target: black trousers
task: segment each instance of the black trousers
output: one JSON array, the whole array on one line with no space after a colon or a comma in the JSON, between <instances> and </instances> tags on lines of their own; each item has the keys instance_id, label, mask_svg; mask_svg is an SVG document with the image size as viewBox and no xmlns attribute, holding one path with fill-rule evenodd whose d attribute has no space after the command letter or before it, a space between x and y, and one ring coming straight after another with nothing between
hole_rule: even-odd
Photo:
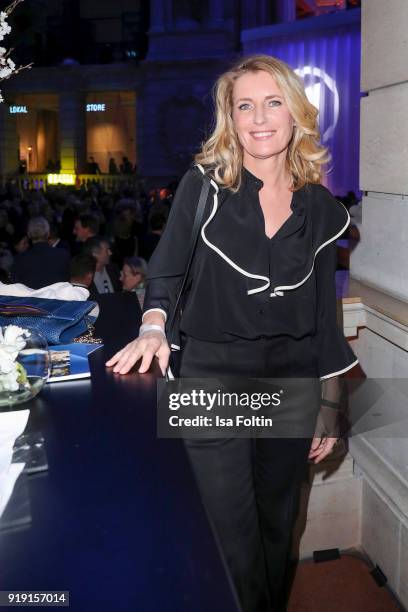
<instances>
[{"instance_id":1,"label":"black trousers","mask_svg":"<svg viewBox=\"0 0 408 612\"><path fill-rule=\"evenodd\" d=\"M234 587L243 612L279 612L286 609L287 576L293 529L298 512L301 485L306 469L312 438L225 438L221 439L185 439L185 447L217 542ZM191 337L184 337L182 343L181 365L179 375L183 378L208 378L220 376L255 376L259 377L288 376L311 376L315 374L313 361L295 341L287 338L252 340L239 339L230 343L205 342Z\"/></svg>"}]
</instances>

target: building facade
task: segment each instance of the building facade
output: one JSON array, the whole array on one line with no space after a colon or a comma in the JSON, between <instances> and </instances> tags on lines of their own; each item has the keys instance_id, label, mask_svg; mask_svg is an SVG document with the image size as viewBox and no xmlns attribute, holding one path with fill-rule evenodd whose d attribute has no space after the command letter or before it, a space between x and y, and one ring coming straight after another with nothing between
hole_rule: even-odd
<instances>
[{"instance_id":1,"label":"building facade","mask_svg":"<svg viewBox=\"0 0 408 612\"><path fill-rule=\"evenodd\" d=\"M212 87L217 76L244 53L265 52L282 56L275 44L282 44L282 33L279 28L296 28L295 36L300 42L304 31L314 22L314 35L339 36L339 27L345 42L352 31L358 47L359 11L346 11L347 4L320 0L241 1L225 0L188 1L174 0L151 0L146 46L142 60L139 53L143 45L131 44L129 24L135 23L133 41L143 39L140 27L141 2L126 0L118 13L113 12L112 2L100 2L97 9L91 8L96 3L71 1L76 6L78 21L70 24L83 35L83 49L78 49L70 39L57 44L54 33L63 31L64 15L72 15L67 8L69 1L60 0L58 14L50 16L53 36L47 48L60 60L57 65L35 66L7 82L4 91L6 102L0 109L0 127L3 136L0 145L0 173L4 178L20 170L42 174L55 166L63 173L86 173L91 156L102 172L108 172L111 158L119 168L124 157L143 175L155 180L169 180L183 173L203 140L210 131L213 111ZM336 189L356 188L356 180L350 178L333 182ZM316 97L320 85L312 82L311 91L317 104L326 100L330 92L323 91L318 101ZM298 70L304 68L301 53L295 58L281 57ZM346 91L344 109L355 92ZM92 33L93 39L88 51L86 40ZM348 115L339 129L347 129ZM356 163L359 156L357 138ZM322 15L330 9L333 15ZM320 62L315 56L315 68Z\"/></svg>"}]
</instances>

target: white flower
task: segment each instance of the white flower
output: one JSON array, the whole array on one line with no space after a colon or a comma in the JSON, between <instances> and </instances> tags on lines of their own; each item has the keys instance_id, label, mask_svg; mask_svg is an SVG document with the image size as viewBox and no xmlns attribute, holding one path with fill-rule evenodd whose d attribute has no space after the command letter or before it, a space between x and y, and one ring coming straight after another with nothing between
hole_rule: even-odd
<instances>
[{"instance_id":1,"label":"white flower","mask_svg":"<svg viewBox=\"0 0 408 612\"><path fill-rule=\"evenodd\" d=\"M30 336L30 332L26 329L23 328L16 325L9 325L0 330L0 343L4 343L8 345L14 345L18 346L18 350L20 350L24 347L26 343L24 339Z\"/></svg>"},{"instance_id":2,"label":"white flower","mask_svg":"<svg viewBox=\"0 0 408 612\"><path fill-rule=\"evenodd\" d=\"M0 374L8 374L14 370L15 368L15 360L12 359L11 355L2 349L0 347Z\"/></svg>"},{"instance_id":3,"label":"white flower","mask_svg":"<svg viewBox=\"0 0 408 612\"><path fill-rule=\"evenodd\" d=\"M4 39L5 36L11 32L11 27L5 21L1 21L0 24L0 41Z\"/></svg>"},{"instance_id":4,"label":"white flower","mask_svg":"<svg viewBox=\"0 0 408 612\"><path fill-rule=\"evenodd\" d=\"M17 391L19 388L19 384L17 380L18 378L18 372L16 366L13 371L8 374L2 374L0 377L0 391Z\"/></svg>"},{"instance_id":5,"label":"white flower","mask_svg":"<svg viewBox=\"0 0 408 612\"><path fill-rule=\"evenodd\" d=\"M14 73L17 73L26 68L30 68L32 64L16 67L15 63L8 57L7 57L10 52L5 47L0 47L0 81L7 79ZM18 4L24 1L22 0L14 0L2 11L0 11L0 43L10 33L12 29L7 20ZM0 103L4 101L0 91Z\"/></svg>"},{"instance_id":6,"label":"white flower","mask_svg":"<svg viewBox=\"0 0 408 612\"><path fill-rule=\"evenodd\" d=\"M4 68L0 69L0 80L2 80L8 77L12 72L13 71L8 68Z\"/></svg>"},{"instance_id":7,"label":"white flower","mask_svg":"<svg viewBox=\"0 0 408 612\"><path fill-rule=\"evenodd\" d=\"M4 332L0 327L0 372L3 373L3 367L7 367L6 362L9 360L15 361L19 352L25 347L26 343L24 336L29 337L29 332L21 327L14 325L10 325L4 328Z\"/></svg>"},{"instance_id":8,"label":"white flower","mask_svg":"<svg viewBox=\"0 0 408 612\"><path fill-rule=\"evenodd\" d=\"M18 379L19 375L18 367L16 361L19 352L25 347L26 343L24 337L28 338L31 332L15 325L10 325L4 328L0 328L0 391L16 391L19 387Z\"/></svg>"}]
</instances>

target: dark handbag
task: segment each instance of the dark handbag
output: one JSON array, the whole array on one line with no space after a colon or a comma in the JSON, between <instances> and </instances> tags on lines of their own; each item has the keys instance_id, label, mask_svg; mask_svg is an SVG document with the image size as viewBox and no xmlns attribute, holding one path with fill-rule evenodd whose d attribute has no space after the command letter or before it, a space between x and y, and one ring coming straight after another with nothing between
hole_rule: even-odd
<instances>
[{"instance_id":1,"label":"dark handbag","mask_svg":"<svg viewBox=\"0 0 408 612\"><path fill-rule=\"evenodd\" d=\"M205 207L210 187L210 179L204 175L203 178L203 183L200 194L194 221L189 248L189 256L187 265L182 282L181 287L172 312L169 318L166 327L166 334L168 343L171 350L169 365L166 370L165 377L167 381L171 380L179 375L180 363L180 345L175 343L175 341L180 342L178 327L182 304L182 300L188 283L188 279L195 251L204 214Z\"/></svg>"},{"instance_id":2,"label":"dark handbag","mask_svg":"<svg viewBox=\"0 0 408 612\"><path fill-rule=\"evenodd\" d=\"M11 324L36 330L42 334L50 345L70 343L74 339L88 330L88 324L92 322L88 316L91 310L97 305L93 301L74 301L28 297L0 296L0 326L12 325Z\"/></svg>"}]
</instances>

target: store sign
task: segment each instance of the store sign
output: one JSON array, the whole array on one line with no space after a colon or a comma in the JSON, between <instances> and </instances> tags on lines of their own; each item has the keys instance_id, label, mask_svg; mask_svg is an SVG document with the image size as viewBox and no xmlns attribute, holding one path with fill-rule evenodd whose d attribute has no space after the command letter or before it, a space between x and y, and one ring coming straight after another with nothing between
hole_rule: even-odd
<instances>
[{"instance_id":1,"label":"store sign","mask_svg":"<svg viewBox=\"0 0 408 612\"><path fill-rule=\"evenodd\" d=\"M86 105L86 112L106 112L106 103L90 103ZM10 114L28 114L28 110L26 105L11 105L9 109Z\"/></svg>"},{"instance_id":2,"label":"store sign","mask_svg":"<svg viewBox=\"0 0 408 612\"><path fill-rule=\"evenodd\" d=\"M14 106L10 106L9 110L11 114L26 114L28 113L27 106L20 106L12 105Z\"/></svg>"},{"instance_id":3,"label":"store sign","mask_svg":"<svg viewBox=\"0 0 408 612\"><path fill-rule=\"evenodd\" d=\"M86 111L89 112L105 112L106 108L106 104L104 103L90 103L86 105Z\"/></svg>"}]
</instances>

